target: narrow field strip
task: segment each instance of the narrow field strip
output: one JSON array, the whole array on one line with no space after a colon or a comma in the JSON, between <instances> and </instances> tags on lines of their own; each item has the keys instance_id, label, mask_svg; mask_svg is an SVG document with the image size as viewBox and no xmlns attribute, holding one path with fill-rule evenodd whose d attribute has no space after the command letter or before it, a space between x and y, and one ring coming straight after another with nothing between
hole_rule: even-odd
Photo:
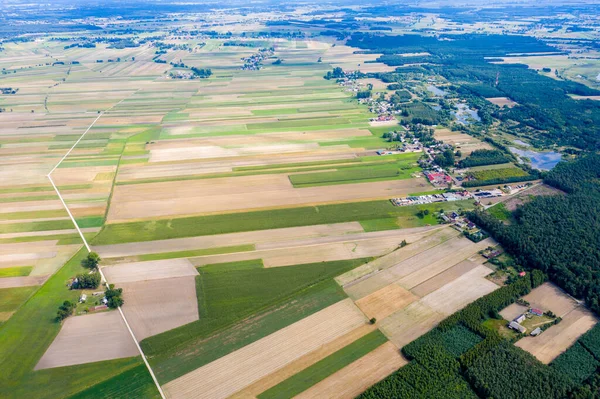
<instances>
[{"instance_id":1,"label":"narrow field strip","mask_svg":"<svg viewBox=\"0 0 600 399\"><path fill-rule=\"evenodd\" d=\"M88 132L102 116L113 108L117 106L125 100L125 98L120 101L106 110L100 113L96 119L91 123L85 131L61 159L48 174L47 177L58 196L64 208L72 221L88 252L92 251L83 233L79 227L75 219L64 200L59 190L51 176L54 171L56 170ZM148 362L146 357L141 348L120 306L118 309L120 316L133 340L137 349L141 356L162 398L165 399L165 397L161 387L156 378L153 371ZM102 278L108 286L108 282L102 272L101 268L98 268Z\"/></svg>"}]
</instances>

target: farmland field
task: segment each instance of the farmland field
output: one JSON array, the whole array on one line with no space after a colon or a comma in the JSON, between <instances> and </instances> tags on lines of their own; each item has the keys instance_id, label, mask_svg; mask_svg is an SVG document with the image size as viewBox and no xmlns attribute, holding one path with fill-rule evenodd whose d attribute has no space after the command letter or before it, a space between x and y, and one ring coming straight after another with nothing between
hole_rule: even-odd
<instances>
[{"instance_id":1,"label":"farmland field","mask_svg":"<svg viewBox=\"0 0 600 399\"><path fill-rule=\"evenodd\" d=\"M553 171L536 171L511 154L512 146L546 154L551 150L567 161L597 152L600 97L597 11L587 4L546 7L447 5L438 6L325 4L162 2L83 4L70 0L34 4L16 0L0 5L0 398L125 398L356 398L399 386L389 397L488 397L495 374L488 371L489 353L505 354L549 376L548 368L585 387L565 389L563 397L582 398L597 385L597 287L589 282L597 278L596 234L568 224L577 219L563 203L551 212L553 228L578 232L573 247L581 261L556 264L557 254L541 265L530 260L547 250L487 259L490 248L500 248L507 236L494 233L494 228L516 228L532 221L519 219L529 204L548 204L572 197L573 185L581 183L587 193L578 197L580 225L596 221L597 164L585 163L575 179L556 177ZM505 324L530 308L537 307L561 318L537 337L506 333ZM487 200L477 189L544 179L519 193ZM503 247L508 254L542 241L524 234ZM471 225L485 209L499 226ZM570 236L566 234L547 247L550 252ZM496 271L512 276L505 281L489 276ZM436 182L433 171L448 174Z\"/></svg>"}]
</instances>

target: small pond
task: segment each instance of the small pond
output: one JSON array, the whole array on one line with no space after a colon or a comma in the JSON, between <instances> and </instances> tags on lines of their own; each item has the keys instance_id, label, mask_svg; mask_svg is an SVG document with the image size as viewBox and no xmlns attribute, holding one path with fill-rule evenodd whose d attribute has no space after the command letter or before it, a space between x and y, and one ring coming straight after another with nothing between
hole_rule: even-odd
<instances>
[{"instance_id":1,"label":"small pond","mask_svg":"<svg viewBox=\"0 0 600 399\"><path fill-rule=\"evenodd\" d=\"M434 95L443 97L447 95L447 92L438 88L437 87L432 85L428 85L427 88L427 90L433 93Z\"/></svg>"},{"instance_id":2,"label":"small pond","mask_svg":"<svg viewBox=\"0 0 600 399\"><path fill-rule=\"evenodd\" d=\"M479 122L481 119L478 114L476 110L471 110L466 104L460 103L457 106L457 110L452 112L454 115L458 123L465 125L470 124L474 120Z\"/></svg>"},{"instance_id":3,"label":"small pond","mask_svg":"<svg viewBox=\"0 0 600 399\"><path fill-rule=\"evenodd\" d=\"M530 150L521 150L513 147L509 147L510 151L519 156L528 158L531 162L531 166L536 169L541 170L550 170L559 163L562 157L562 154L555 152L551 151L547 152L538 152Z\"/></svg>"}]
</instances>

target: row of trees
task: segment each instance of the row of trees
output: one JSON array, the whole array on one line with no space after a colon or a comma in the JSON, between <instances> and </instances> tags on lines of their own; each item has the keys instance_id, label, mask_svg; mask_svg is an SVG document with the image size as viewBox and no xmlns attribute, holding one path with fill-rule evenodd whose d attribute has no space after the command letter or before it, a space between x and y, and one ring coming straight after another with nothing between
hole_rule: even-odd
<instances>
[{"instance_id":1,"label":"row of trees","mask_svg":"<svg viewBox=\"0 0 600 399\"><path fill-rule=\"evenodd\" d=\"M474 151L467 157L459 162L459 167L463 168L507 163L512 160L500 150L494 150L480 149Z\"/></svg>"}]
</instances>

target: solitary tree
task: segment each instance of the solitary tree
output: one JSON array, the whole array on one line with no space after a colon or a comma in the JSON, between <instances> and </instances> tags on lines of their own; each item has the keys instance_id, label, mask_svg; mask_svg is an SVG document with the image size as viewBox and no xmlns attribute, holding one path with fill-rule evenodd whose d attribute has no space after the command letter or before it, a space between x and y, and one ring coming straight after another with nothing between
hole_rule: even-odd
<instances>
[{"instance_id":1,"label":"solitary tree","mask_svg":"<svg viewBox=\"0 0 600 399\"><path fill-rule=\"evenodd\" d=\"M100 256L95 252L93 252L93 251L88 254L86 258L82 260L81 264L83 265L81 266L91 269L95 269L99 266L98 265L101 260Z\"/></svg>"}]
</instances>

